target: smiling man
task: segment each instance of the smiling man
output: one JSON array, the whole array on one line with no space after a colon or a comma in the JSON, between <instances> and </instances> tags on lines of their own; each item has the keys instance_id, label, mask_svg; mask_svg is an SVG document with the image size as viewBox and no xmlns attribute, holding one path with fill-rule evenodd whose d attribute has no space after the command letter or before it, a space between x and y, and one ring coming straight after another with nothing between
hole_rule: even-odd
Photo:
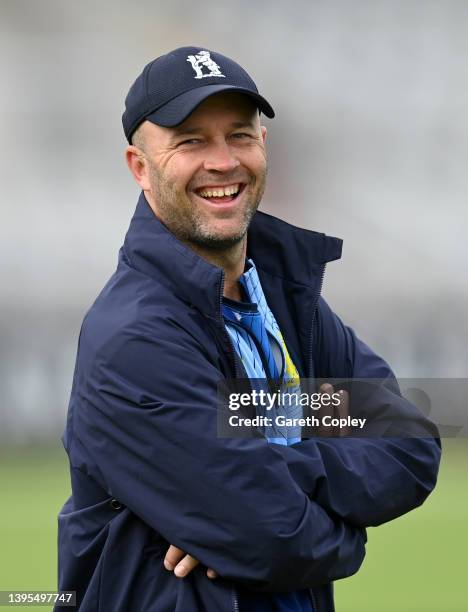
<instances>
[{"instance_id":1,"label":"smiling man","mask_svg":"<svg viewBox=\"0 0 468 612\"><path fill-rule=\"evenodd\" d=\"M246 231L263 195L266 175L266 128L261 125L256 103L247 96L228 89L211 95L205 100L179 125L173 128L162 127L147 120L140 125L131 140L138 146L128 146L126 154L129 167L144 193L146 200L155 214L174 235L201 256L222 267L225 272L224 296L240 299L241 295L238 280L243 272L246 252Z\"/></svg>"},{"instance_id":2,"label":"smiling man","mask_svg":"<svg viewBox=\"0 0 468 612\"><path fill-rule=\"evenodd\" d=\"M333 612L333 581L357 572L365 555L366 527L386 522L421 504L435 485L441 448L429 427L419 438L305 438L299 427L274 426L256 430L250 439L220 437L217 431L218 385L230 379L273 380L290 385L299 378L382 378L381 400L387 409L411 411L399 393L389 366L344 325L320 296L325 264L340 257L341 240L295 227L258 210L266 180L266 129L260 122L261 113L272 119L275 113L244 69L232 60L214 51L184 46L156 59L146 66L129 91L123 119L128 167L142 191L113 275L87 313L81 330L64 443L70 462L72 494L59 514L59 589L76 591L80 611L139 612ZM284 412L293 424L299 421L296 405Z\"/></svg>"},{"instance_id":3,"label":"smiling man","mask_svg":"<svg viewBox=\"0 0 468 612\"><path fill-rule=\"evenodd\" d=\"M145 121L138 129L133 139L139 146L127 148L127 157L130 167L155 213L177 237L189 243L220 252L242 242L251 219L256 210L264 191L266 170L266 155L265 148L266 128L261 126L257 109L254 103L243 94L231 92L215 94L200 104L180 126L170 129ZM141 171L146 169L142 161L147 161L147 176L143 176Z\"/></svg>"}]
</instances>

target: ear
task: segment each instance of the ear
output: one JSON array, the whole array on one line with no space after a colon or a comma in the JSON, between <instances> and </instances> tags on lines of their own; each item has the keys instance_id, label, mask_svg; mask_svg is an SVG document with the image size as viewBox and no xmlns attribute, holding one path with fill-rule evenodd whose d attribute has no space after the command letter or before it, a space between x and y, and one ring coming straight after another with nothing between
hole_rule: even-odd
<instances>
[{"instance_id":1,"label":"ear","mask_svg":"<svg viewBox=\"0 0 468 612\"><path fill-rule=\"evenodd\" d=\"M261 130L262 138L264 145L266 142L267 129L264 125L260 126Z\"/></svg>"},{"instance_id":2,"label":"ear","mask_svg":"<svg viewBox=\"0 0 468 612\"><path fill-rule=\"evenodd\" d=\"M148 178L148 172L146 159L142 150L133 145L129 145L126 149L125 156L127 164L135 180L143 190L150 190L150 184Z\"/></svg>"}]
</instances>

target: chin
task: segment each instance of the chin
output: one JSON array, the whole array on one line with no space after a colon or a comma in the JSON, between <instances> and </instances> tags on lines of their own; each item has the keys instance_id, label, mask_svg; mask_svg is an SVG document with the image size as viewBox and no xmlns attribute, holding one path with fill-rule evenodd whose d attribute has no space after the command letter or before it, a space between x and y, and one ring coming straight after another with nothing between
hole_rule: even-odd
<instances>
[{"instance_id":1,"label":"chin","mask_svg":"<svg viewBox=\"0 0 468 612\"><path fill-rule=\"evenodd\" d=\"M192 236L192 242L207 249L220 251L228 249L240 243L244 238L246 234L246 230L241 231L239 230L235 232L207 232L202 235Z\"/></svg>"}]
</instances>

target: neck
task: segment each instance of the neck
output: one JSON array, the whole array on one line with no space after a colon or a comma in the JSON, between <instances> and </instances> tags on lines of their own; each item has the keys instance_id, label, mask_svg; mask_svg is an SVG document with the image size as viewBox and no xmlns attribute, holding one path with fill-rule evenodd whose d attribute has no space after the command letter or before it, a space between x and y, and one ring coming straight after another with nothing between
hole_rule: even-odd
<instances>
[{"instance_id":1,"label":"neck","mask_svg":"<svg viewBox=\"0 0 468 612\"><path fill-rule=\"evenodd\" d=\"M244 272L246 252L247 239L246 235L240 242L227 249L220 251L215 251L201 247L202 246L192 244L188 245L193 250L206 261L224 269L225 279L223 294L226 297L236 300L242 300L242 293L240 284L238 279Z\"/></svg>"}]
</instances>

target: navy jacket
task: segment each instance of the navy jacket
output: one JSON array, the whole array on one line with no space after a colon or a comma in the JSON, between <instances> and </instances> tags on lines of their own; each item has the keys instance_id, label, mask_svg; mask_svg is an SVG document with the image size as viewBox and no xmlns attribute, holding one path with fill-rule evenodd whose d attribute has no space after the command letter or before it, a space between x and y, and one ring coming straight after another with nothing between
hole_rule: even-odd
<instances>
[{"instance_id":1,"label":"navy jacket","mask_svg":"<svg viewBox=\"0 0 468 612\"><path fill-rule=\"evenodd\" d=\"M308 439L290 447L269 444L263 439L225 439L217 437L217 383L224 378L243 377L243 371L224 326L220 310L224 271L205 261L180 242L157 220L142 194L119 256L118 268L85 316L80 337L64 442L70 463L72 494L59 514L59 589L76 591L81 611L138 612L237 612L239 588L271 593L311 588L317 612L333 612L332 581L356 573L365 555L366 527L388 521L421 504L435 485L441 448L434 437L414 439ZM257 211L248 231L248 256L255 260L266 299L281 329L292 358L302 376L379 378L393 380L391 369L347 328L319 296L325 264L341 255L341 240L299 228ZM200 564L186 579L178 579L162 565L170 542L200 560ZM397 392L386 391L385 401L397 405L402 400ZM209 566L221 576L213 581L205 576Z\"/></svg>"}]
</instances>

